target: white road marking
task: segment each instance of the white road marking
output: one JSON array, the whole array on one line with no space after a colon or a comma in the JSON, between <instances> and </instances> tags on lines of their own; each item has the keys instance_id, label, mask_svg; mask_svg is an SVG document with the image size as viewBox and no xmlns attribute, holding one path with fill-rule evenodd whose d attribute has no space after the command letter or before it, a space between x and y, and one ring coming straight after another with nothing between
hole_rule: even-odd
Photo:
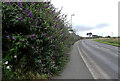
<instances>
[{"instance_id":1,"label":"white road marking","mask_svg":"<svg viewBox=\"0 0 120 81\"><path fill-rule=\"evenodd\" d=\"M94 79L110 79L110 77L97 65L91 58L87 56L86 54L82 49L80 50L79 46L77 46L79 53L82 58L88 69L91 73ZM83 53L81 53L81 51L84 52L84 56ZM86 56L87 58L84 57ZM89 62L89 63L88 64L88 62Z\"/></svg>"}]
</instances>

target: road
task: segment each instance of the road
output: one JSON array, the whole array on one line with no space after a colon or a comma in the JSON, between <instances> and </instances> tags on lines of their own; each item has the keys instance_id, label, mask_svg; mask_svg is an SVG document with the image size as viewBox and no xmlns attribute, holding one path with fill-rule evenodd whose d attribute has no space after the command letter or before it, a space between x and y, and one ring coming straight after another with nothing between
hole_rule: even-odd
<instances>
[{"instance_id":1,"label":"road","mask_svg":"<svg viewBox=\"0 0 120 81\"><path fill-rule=\"evenodd\" d=\"M118 47L113 46L104 44L103 43L99 43L91 40L92 39L84 39L86 40L82 40L78 41L75 43L71 52L70 61L66 66L64 70L62 71L60 75L62 75L55 78L59 79L118 79Z\"/></svg>"}]
</instances>

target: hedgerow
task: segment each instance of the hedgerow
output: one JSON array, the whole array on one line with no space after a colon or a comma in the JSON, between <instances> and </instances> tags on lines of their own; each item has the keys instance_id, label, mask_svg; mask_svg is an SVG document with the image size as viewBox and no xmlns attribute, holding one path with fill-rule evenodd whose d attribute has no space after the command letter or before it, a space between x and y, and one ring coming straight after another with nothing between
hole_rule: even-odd
<instances>
[{"instance_id":1,"label":"hedgerow","mask_svg":"<svg viewBox=\"0 0 120 81\"><path fill-rule=\"evenodd\" d=\"M3 57L2 55L3 61L2 59L3 65L2 63L3 69L3 73L2 78L3 80L8 79L32 79L34 78L47 79L59 73L63 68L69 57L70 48L74 41L72 36L70 35L69 30L69 25L66 20L66 15L61 15L61 12L56 10L56 8L49 2L3 2L2 5L2 43Z\"/></svg>"}]
</instances>

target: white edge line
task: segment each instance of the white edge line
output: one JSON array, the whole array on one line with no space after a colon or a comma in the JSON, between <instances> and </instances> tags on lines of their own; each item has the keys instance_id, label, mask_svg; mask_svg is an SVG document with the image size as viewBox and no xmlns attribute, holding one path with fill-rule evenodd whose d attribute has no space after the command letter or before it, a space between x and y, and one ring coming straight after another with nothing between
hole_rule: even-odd
<instances>
[{"instance_id":1,"label":"white edge line","mask_svg":"<svg viewBox=\"0 0 120 81\"><path fill-rule=\"evenodd\" d=\"M79 53L82 58L88 69L92 75L94 79L100 79L100 78L96 76L98 75L94 75L96 74L92 71L93 70L89 68L89 64L88 63L85 59L80 50L79 46L77 44L77 46ZM89 58L90 61L96 65L97 66L95 66L102 75L104 75L104 79L110 79L110 77L105 73L104 72L93 60ZM83 51L83 50L82 49L82 51Z\"/></svg>"},{"instance_id":2,"label":"white edge line","mask_svg":"<svg viewBox=\"0 0 120 81\"><path fill-rule=\"evenodd\" d=\"M89 67L86 61L80 51L79 47L77 46L79 53L85 64L92 75L94 79L98 79L94 76L94 74L90 68Z\"/></svg>"}]
</instances>

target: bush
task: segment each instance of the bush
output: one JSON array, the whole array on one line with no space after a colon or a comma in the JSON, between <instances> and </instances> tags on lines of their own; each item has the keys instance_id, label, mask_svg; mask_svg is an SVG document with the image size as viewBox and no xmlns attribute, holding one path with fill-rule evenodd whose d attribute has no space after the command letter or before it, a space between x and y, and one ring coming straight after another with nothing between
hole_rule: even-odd
<instances>
[{"instance_id":1,"label":"bush","mask_svg":"<svg viewBox=\"0 0 120 81\"><path fill-rule=\"evenodd\" d=\"M59 73L63 68L68 59L70 50L71 44L73 44L72 37L69 32L68 29L68 24L66 24L66 18L64 14L62 16L60 11L57 12L55 8L51 3L47 2L31 2L3 2L2 5L2 36L3 34L2 38L3 44L2 42L3 52L3 79L30 79L37 78L46 79L55 75ZM38 78L37 75L41 75Z\"/></svg>"}]
</instances>

